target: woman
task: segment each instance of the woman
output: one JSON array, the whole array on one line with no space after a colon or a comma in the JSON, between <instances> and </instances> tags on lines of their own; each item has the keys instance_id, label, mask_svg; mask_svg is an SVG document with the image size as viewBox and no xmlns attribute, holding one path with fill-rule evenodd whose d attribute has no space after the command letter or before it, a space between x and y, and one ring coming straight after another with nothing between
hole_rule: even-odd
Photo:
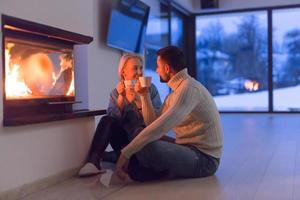
<instances>
[{"instance_id":1,"label":"woman","mask_svg":"<svg viewBox=\"0 0 300 200\"><path fill-rule=\"evenodd\" d=\"M145 125L141 111L141 102L138 95L135 91L134 85L140 84L139 83L137 78L143 75L142 59L139 55L133 54L124 54L121 58L119 64L119 76L120 80L115 89L111 92L109 104L106 116L102 117L98 125L94 136L89 154L87 159L87 163L83 166L79 172L79 176L91 176L103 172L100 165L100 161L103 156L105 150L109 143L110 143L115 152L119 153L122 148L128 144L132 137L135 137ZM150 96L154 108L158 110L161 105L160 97L156 87L151 83L150 92Z\"/></svg>"}]
</instances>

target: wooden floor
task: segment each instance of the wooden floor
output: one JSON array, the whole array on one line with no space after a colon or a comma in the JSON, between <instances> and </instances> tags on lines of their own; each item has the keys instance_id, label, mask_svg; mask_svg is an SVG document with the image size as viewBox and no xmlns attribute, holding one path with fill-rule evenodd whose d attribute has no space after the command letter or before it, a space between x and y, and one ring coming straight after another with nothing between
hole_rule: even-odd
<instances>
[{"instance_id":1,"label":"wooden floor","mask_svg":"<svg viewBox=\"0 0 300 200\"><path fill-rule=\"evenodd\" d=\"M116 185L106 188L99 183L99 176L85 179L74 178L40 192L31 195L25 198L25 200L51 199L70 200L80 200L113 199L138 200L142 199L157 200L162 199L166 200L171 199L175 199L228 200L265 200L269 199L274 200L300 200L300 115L296 114L280 114L275 115L265 114L222 114L222 121L224 128L224 149L221 164L215 176L199 179L190 179L171 181L144 183L134 183L127 185Z\"/></svg>"}]
</instances>

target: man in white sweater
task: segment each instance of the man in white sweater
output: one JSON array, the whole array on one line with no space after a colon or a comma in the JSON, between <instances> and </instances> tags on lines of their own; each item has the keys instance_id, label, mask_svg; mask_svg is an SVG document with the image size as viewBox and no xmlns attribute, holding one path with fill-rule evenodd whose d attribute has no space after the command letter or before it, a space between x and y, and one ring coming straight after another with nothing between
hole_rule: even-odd
<instances>
[{"instance_id":1,"label":"man in white sweater","mask_svg":"<svg viewBox=\"0 0 300 200\"><path fill-rule=\"evenodd\" d=\"M139 181L144 181L153 180L164 177L167 178L192 178L209 176L214 174L218 168L223 146L223 136L219 113L212 97L204 86L188 75L184 62L184 56L181 50L174 46L168 46L157 51L157 67L156 71L160 78L161 82L166 82L172 91L166 98L160 112L156 113L153 107L147 90L139 88L139 92L142 103L142 114L147 127L142 130L129 144L123 149L117 162L116 171L119 177L124 180L129 178ZM172 129L177 138L173 141L164 139L167 132Z\"/></svg>"}]
</instances>

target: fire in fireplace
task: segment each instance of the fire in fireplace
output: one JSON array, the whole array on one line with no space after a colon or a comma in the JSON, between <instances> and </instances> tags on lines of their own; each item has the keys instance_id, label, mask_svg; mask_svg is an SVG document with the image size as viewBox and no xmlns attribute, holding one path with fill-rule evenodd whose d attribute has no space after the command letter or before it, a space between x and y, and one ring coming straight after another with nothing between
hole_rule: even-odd
<instances>
[{"instance_id":1,"label":"fire in fireplace","mask_svg":"<svg viewBox=\"0 0 300 200\"><path fill-rule=\"evenodd\" d=\"M5 15L2 15L2 37L4 96L3 100L4 114L4 125L12 123L17 119L27 117L32 114L34 116L59 114L67 112L72 112L72 104L75 103L75 82L77 81L74 77L75 70L74 65L75 61L74 56L74 45L90 43L94 38L87 36L71 32L41 24Z\"/></svg>"},{"instance_id":2,"label":"fire in fireplace","mask_svg":"<svg viewBox=\"0 0 300 200\"><path fill-rule=\"evenodd\" d=\"M75 96L74 79L74 62L72 50L50 48L41 44L23 41L19 41L7 38L5 40L5 85L6 99L33 99L53 97L68 96L72 97Z\"/></svg>"}]
</instances>

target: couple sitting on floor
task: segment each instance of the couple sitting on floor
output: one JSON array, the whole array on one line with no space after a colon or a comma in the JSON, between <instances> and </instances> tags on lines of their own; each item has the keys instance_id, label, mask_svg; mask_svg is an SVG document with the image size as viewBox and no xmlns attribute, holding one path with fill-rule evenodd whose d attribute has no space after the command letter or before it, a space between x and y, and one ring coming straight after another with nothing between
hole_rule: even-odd
<instances>
[{"instance_id":1,"label":"couple sitting on floor","mask_svg":"<svg viewBox=\"0 0 300 200\"><path fill-rule=\"evenodd\" d=\"M100 162L106 154L105 150L109 143L114 151L117 159L116 170L117 175L123 180L148 181L164 178L168 179L206 177L214 174L219 166L223 143L223 136L219 113L211 95L203 85L188 75L182 51L177 47L169 46L158 50L157 55L157 66L156 71L162 82L166 83L172 90L161 105L160 97L156 87L152 84L148 87L142 87L138 80L143 74L142 58L135 54L126 54L122 56L119 65L119 71L120 81L111 93L106 116L102 117L97 127L88 156L87 162L79 172L80 177L102 173ZM125 87L124 80L136 80L134 87ZM171 128L176 135L174 139L165 135Z\"/></svg>"}]
</instances>

